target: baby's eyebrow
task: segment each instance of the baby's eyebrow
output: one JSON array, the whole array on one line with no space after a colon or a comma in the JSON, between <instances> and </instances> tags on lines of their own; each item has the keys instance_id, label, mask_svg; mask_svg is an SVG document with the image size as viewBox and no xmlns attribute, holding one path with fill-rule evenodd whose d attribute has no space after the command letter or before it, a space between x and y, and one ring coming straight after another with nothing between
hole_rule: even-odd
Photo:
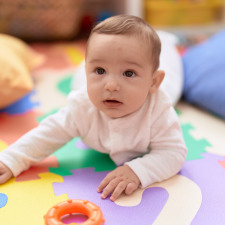
<instances>
[{"instance_id":1,"label":"baby's eyebrow","mask_svg":"<svg viewBox=\"0 0 225 225\"><path fill-rule=\"evenodd\" d=\"M96 59L98 58L94 59L88 60L87 59L88 63L99 63L105 61L102 59Z\"/></svg>"},{"instance_id":2,"label":"baby's eyebrow","mask_svg":"<svg viewBox=\"0 0 225 225\"><path fill-rule=\"evenodd\" d=\"M123 61L128 64L137 66L138 67L142 68L142 66L138 63L134 61L127 60Z\"/></svg>"}]
</instances>

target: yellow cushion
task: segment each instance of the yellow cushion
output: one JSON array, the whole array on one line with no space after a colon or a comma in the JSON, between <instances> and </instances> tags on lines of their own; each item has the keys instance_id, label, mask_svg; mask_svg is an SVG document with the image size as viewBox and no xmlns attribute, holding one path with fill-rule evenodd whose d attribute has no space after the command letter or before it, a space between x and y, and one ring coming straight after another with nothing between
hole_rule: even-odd
<instances>
[{"instance_id":1,"label":"yellow cushion","mask_svg":"<svg viewBox=\"0 0 225 225\"><path fill-rule=\"evenodd\" d=\"M14 37L8 36L10 35L0 34L0 109L5 107L13 103L18 100L32 90L33 84L30 72L33 68L43 62L43 57L32 50L27 44L20 40Z\"/></svg>"}]
</instances>

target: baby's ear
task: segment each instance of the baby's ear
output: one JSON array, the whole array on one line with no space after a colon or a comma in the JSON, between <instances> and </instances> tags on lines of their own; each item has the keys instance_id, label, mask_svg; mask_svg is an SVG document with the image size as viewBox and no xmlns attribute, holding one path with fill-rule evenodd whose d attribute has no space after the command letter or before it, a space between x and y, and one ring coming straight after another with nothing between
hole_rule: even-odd
<instances>
[{"instance_id":1,"label":"baby's ear","mask_svg":"<svg viewBox=\"0 0 225 225\"><path fill-rule=\"evenodd\" d=\"M150 92L151 94L157 91L163 80L165 76L165 72L162 70L156 70L153 74L152 85L151 83Z\"/></svg>"}]
</instances>

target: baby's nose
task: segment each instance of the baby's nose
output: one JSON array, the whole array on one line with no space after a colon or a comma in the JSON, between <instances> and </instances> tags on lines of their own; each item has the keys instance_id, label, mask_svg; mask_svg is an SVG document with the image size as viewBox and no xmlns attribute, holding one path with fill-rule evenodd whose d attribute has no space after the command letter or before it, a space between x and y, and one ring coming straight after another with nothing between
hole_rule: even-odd
<instances>
[{"instance_id":1,"label":"baby's nose","mask_svg":"<svg viewBox=\"0 0 225 225\"><path fill-rule=\"evenodd\" d=\"M105 87L105 89L112 92L113 91L118 91L120 89L120 85L118 80L117 79L117 78L112 75L109 75L106 80Z\"/></svg>"}]
</instances>

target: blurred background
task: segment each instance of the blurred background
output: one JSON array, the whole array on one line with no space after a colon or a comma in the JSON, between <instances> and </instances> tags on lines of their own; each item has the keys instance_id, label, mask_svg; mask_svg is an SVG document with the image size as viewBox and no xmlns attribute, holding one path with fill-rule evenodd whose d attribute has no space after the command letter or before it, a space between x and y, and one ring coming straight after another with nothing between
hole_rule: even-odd
<instances>
[{"instance_id":1,"label":"blurred background","mask_svg":"<svg viewBox=\"0 0 225 225\"><path fill-rule=\"evenodd\" d=\"M20 38L27 41L49 41L63 39L72 39L82 35L88 34L91 28L95 23L113 15L122 13L135 15L144 18L153 26L158 29L162 29L179 35L186 34L212 34L223 28L225 24L224 0L56 0L0 0L0 32L9 34Z\"/></svg>"}]
</instances>

